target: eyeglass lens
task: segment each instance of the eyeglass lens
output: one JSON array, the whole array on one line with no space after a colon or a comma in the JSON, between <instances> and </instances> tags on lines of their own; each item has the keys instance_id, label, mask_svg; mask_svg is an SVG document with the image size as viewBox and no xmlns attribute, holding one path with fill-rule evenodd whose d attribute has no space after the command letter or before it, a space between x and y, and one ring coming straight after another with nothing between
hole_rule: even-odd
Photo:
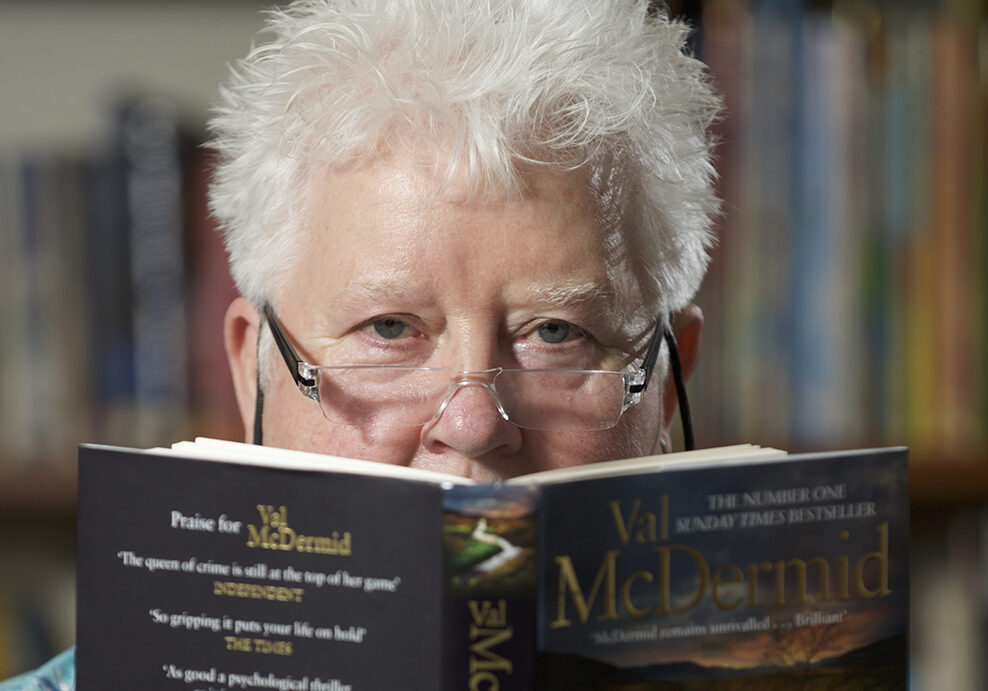
<instances>
[{"instance_id":1,"label":"eyeglass lens","mask_svg":"<svg viewBox=\"0 0 988 691\"><path fill-rule=\"evenodd\" d=\"M616 423L624 409L625 387L623 375L617 372L566 370L498 370L488 373L463 373L437 368L391 367L324 367L319 369L319 393L321 409L328 420L360 427L408 427L424 424L439 413L445 402L451 401L463 387L483 387L492 397L492 403L514 424L528 429L587 430L608 428Z\"/></svg>"}]
</instances>

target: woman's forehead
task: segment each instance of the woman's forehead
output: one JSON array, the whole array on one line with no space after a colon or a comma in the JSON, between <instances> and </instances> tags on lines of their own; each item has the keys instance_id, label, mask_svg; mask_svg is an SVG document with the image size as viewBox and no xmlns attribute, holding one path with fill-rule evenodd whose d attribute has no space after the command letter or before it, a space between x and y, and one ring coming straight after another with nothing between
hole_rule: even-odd
<instances>
[{"instance_id":1,"label":"woman's forehead","mask_svg":"<svg viewBox=\"0 0 988 691\"><path fill-rule=\"evenodd\" d=\"M587 175L582 171L559 172L535 169L526 172L523 192L468 194L464 183L440 181L427 168L388 158L369 164L323 168L309 176L306 245L296 274L306 278L300 284L319 274L324 294L366 296L378 293L449 293L481 303L502 300L533 300L614 308L644 301L632 267L633 250L620 224L601 214Z\"/></svg>"}]
</instances>

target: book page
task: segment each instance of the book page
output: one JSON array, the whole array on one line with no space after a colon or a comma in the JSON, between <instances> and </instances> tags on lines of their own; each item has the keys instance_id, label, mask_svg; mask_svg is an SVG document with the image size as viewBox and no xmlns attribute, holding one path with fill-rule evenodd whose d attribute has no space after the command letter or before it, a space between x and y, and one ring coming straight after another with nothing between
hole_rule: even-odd
<instances>
[{"instance_id":1,"label":"book page","mask_svg":"<svg viewBox=\"0 0 988 691\"><path fill-rule=\"evenodd\" d=\"M639 458L617 460L545 471L522 476L508 480L508 484L548 484L602 477L613 477L673 470L683 468L697 468L709 465L743 462L754 460L784 459L788 456L786 451L747 444L656 455Z\"/></svg>"},{"instance_id":2,"label":"book page","mask_svg":"<svg viewBox=\"0 0 988 691\"><path fill-rule=\"evenodd\" d=\"M450 474L397 465L294 450L198 437L194 442L184 441L174 443L169 449L154 450L168 455L197 458L207 460L303 470L343 472L347 473L433 483L474 484L472 480Z\"/></svg>"},{"instance_id":3,"label":"book page","mask_svg":"<svg viewBox=\"0 0 988 691\"><path fill-rule=\"evenodd\" d=\"M476 484L474 480L454 475L384 463L199 437L193 442L185 441L177 442L169 448L153 449L149 451L166 455L197 458L214 461L318 471L331 471L425 482L464 485ZM635 474L677 468L786 457L785 451L749 444L734 445L644 457L600 462L527 474L507 480L507 484L541 484L602 477Z\"/></svg>"}]
</instances>

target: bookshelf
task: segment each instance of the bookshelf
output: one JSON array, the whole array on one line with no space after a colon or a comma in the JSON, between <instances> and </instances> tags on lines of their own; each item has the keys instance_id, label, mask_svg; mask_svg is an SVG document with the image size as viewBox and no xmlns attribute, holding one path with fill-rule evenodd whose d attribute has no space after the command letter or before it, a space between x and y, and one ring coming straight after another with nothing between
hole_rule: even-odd
<instances>
[{"instance_id":1,"label":"bookshelf","mask_svg":"<svg viewBox=\"0 0 988 691\"><path fill-rule=\"evenodd\" d=\"M273 3L256 1L200 0L196 2L47 0L43 3L10 0L0 3L0 85L5 95L0 122L0 260L4 289L0 294L0 366L4 379L0 433L0 542L5 546L0 565L0 679L31 668L74 641L73 575L74 569L75 443L82 440L163 444L165 435L203 433L229 437L238 435L223 402L189 380L183 399L195 413L183 415L178 404L160 403L167 425L157 430L146 421L155 414L129 415L125 399L109 405L110 377L100 382L84 377L108 317L94 328L89 291L98 277L111 296L115 267L105 261L90 264L95 242L85 227L95 221L81 213L96 168L112 179L112 158L118 155L121 109L147 98L168 101L182 183L181 238L188 262L181 268L187 296L212 295L222 301L228 289L204 220L195 145L201 139L207 109L230 62L243 56L262 21L257 10ZM182 358L211 374L212 391L229 392L225 363L218 368L219 324ZM206 332L201 323L211 306L199 298L185 306L186 334ZM31 234L23 233L25 216L32 218ZM106 304L129 309L124 301L107 299ZM103 202L113 186L105 184ZM116 242L111 231L103 240Z\"/></svg>"},{"instance_id":2,"label":"bookshelf","mask_svg":"<svg viewBox=\"0 0 988 691\"><path fill-rule=\"evenodd\" d=\"M984 3L823 3L806 12L787 2L706 2L702 48L729 106L722 124L721 182L727 206L712 270L699 299L708 316L705 363L695 382L698 420L709 420L718 438L760 438L790 448L908 443L917 462L938 464L941 455L979 465L986 449L985 296L985 91L978 60L984 48Z\"/></svg>"},{"instance_id":3,"label":"bookshelf","mask_svg":"<svg viewBox=\"0 0 988 691\"><path fill-rule=\"evenodd\" d=\"M711 270L699 300L707 315L702 363L691 385L698 437L707 429L716 440L754 439L792 449L907 444L911 450L912 589L911 688L985 689L988 669L983 661L988 605L984 587L988 548L988 410L986 277L988 122L985 64L987 8L983 2L808 2L711 0L696 11L704 27L698 43L727 102L719 166L726 209Z\"/></svg>"},{"instance_id":4,"label":"bookshelf","mask_svg":"<svg viewBox=\"0 0 988 691\"><path fill-rule=\"evenodd\" d=\"M911 483L920 561L939 557L938 536L961 517L977 516L988 498L988 371L983 365L988 341L987 203L988 120L986 7L976 0L835 2L768 0L710 0L668 4L702 28L694 41L727 103L718 162L725 210L709 276L698 300L707 317L702 363L689 386L700 445L753 441L797 450L906 443L914 450ZM190 376L183 394L135 417L128 399L109 400L98 383L78 376L97 347L84 280L76 257L91 239L73 209L84 200L85 168L111 151L124 94L165 98L172 106L182 185L181 226L185 332L201 335L229 290L201 203L203 164L194 146L226 63L243 55L260 22L256 10L267 3L218 0L193 2L0 2L0 85L8 105L0 117L0 243L0 270L15 288L0 296L5 326L0 339L5 384L0 432L0 541L31 533L69 568L75 503L74 444L81 439L148 446L199 433L236 439L241 434L221 393L230 391L217 329L184 353L190 367L213 375L207 386ZM37 167L38 198L61 200L38 217L60 247L31 261L63 277L54 292L31 288L28 274L9 260L17 221L10 213L27 203L20 187L25 161ZM44 301L41 323L56 340L37 352L24 339L31 329L7 327L31 323L27 300ZM41 653L15 660L0 650L0 678L37 662ZM39 360L51 364L37 387L26 377ZM31 419L38 410L56 411L49 419ZM148 426L164 410L167 426ZM16 392L28 390L34 403L27 406ZM4 594L0 586L0 627L4 626Z\"/></svg>"}]
</instances>

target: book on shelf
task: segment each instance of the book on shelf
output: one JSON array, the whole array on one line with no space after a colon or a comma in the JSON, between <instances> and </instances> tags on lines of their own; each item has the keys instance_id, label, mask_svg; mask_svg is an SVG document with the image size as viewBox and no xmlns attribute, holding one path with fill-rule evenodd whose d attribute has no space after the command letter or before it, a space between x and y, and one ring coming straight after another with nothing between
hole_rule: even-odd
<instances>
[{"instance_id":1,"label":"book on shelf","mask_svg":"<svg viewBox=\"0 0 988 691\"><path fill-rule=\"evenodd\" d=\"M711 268L697 301L705 312L704 364L693 377L695 413L719 439L758 438L777 445L815 448L839 438L841 445L872 445L888 438L907 441L916 459L949 456L974 460L986 445L987 377L970 375L985 358L986 334L986 179L986 99L978 57L988 16L984 2L793 3L786 0L760 0L748 3L703 3L702 55L726 104L718 152L719 187L725 206ZM773 405L747 406L749 400L771 401Z\"/></svg>"},{"instance_id":2,"label":"book on shelf","mask_svg":"<svg viewBox=\"0 0 988 691\"><path fill-rule=\"evenodd\" d=\"M872 688L905 688L907 654L908 550L907 451L903 448L792 455L751 445L595 464L525 476L494 485L402 467L201 438L150 451L87 444L79 452L77 688L277 689L524 689L765 688L772 683L869 679Z\"/></svg>"},{"instance_id":3,"label":"book on shelf","mask_svg":"<svg viewBox=\"0 0 988 691\"><path fill-rule=\"evenodd\" d=\"M128 417L135 439L170 440L182 432L188 405L187 366L184 219L182 144L176 105L165 98L136 97L124 101L118 109L116 138L124 168L130 277L131 341L133 360L133 397L129 404Z\"/></svg>"}]
</instances>

